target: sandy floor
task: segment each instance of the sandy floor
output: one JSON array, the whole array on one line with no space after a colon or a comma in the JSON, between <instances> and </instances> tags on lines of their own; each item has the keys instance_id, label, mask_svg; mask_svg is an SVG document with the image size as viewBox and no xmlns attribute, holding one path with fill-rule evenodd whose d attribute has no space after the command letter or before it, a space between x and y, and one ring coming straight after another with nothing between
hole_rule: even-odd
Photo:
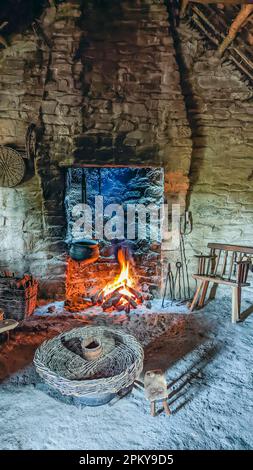
<instances>
[{"instance_id":1,"label":"sandy floor","mask_svg":"<svg viewBox=\"0 0 253 470\"><path fill-rule=\"evenodd\" d=\"M230 299L210 303L203 311L194 314L182 313L148 313L140 315L133 314L129 320L123 315L92 315L76 318L65 315L48 317L35 317L26 322L15 334L9 344L0 346L0 376L2 383L0 390L0 449L187 449L253 449L253 406L252 337L253 315L244 322L233 326L230 321ZM153 419L149 413L149 403L145 400L142 390L134 389L132 393L112 406L107 405L94 408L71 405L49 396L44 385L31 364L35 349L45 339L76 326L88 323L114 325L136 335L145 348L145 369L161 367L166 371L170 392L171 418L161 413Z\"/></svg>"}]
</instances>

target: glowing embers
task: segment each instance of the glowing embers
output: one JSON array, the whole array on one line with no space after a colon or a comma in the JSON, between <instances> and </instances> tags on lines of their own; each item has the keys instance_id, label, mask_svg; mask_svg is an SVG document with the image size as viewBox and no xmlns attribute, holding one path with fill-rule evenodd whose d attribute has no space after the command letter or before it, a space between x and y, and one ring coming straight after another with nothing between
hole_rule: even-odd
<instances>
[{"instance_id":1,"label":"glowing embers","mask_svg":"<svg viewBox=\"0 0 253 470\"><path fill-rule=\"evenodd\" d=\"M134 280L131 276L130 271L130 263L127 258L127 254L124 249L120 248L118 252L118 261L120 265L121 269L120 273L112 282L107 284L104 288L98 291L93 298L93 303L100 305L104 311L114 309L121 311L125 310L126 313L129 313L131 309L136 309L139 303L140 305L143 301L142 295L134 286Z\"/></svg>"}]
</instances>

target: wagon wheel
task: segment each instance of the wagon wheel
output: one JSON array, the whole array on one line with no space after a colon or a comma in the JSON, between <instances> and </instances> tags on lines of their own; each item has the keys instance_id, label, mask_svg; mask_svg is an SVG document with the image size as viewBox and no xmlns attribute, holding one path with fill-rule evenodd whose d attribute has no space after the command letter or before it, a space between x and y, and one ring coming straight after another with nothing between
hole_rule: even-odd
<instances>
[{"instance_id":1,"label":"wagon wheel","mask_svg":"<svg viewBox=\"0 0 253 470\"><path fill-rule=\"evenodd\" d=\"M25 164L23 159L21 155L16 151L11 148L7 147L0 146L0 186L5 187L14 187L21 183L24 177L25 173Z\"/></svg>"}]
</instances>

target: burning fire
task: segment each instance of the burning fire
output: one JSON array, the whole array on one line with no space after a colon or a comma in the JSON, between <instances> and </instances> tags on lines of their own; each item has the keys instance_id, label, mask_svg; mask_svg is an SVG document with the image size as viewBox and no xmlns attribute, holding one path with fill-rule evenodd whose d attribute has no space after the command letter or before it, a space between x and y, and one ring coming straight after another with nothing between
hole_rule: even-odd
<instances>
[{"instance_id":1,"label":"burning fire","mask_svg":"<svg viewBox=\"0 0 253 470\"><path fill-rule=\"evenodd\" d=\"M120 311L120 310L124 310L129 312L131 308L136 308L139 303L142 303L142 295L134 287L134 281L130 274L130 262L126 258L125 253L123 249L119 249L118 254L118 261L121 267L121 271L119 275L115 278L113 282L107 284L100 295L102 298L102 308L106 310L113 307Z\"/></svg>"},{"instance_id":2,"label":"burning fire","mask_svg":"<svg viewBox=\"0 0 253 470\"><path fill-rule=\"evenodd\" d=\"M130 271L130 264L128 260L126 260L124 253L122 249L119 249L118 254L118 261L121 267L121 271L119 275L117 276L116 277L112 283L107 284L103 290L104 296L106 296L110 294L115 291L117 291L122 294L130 295L131 297L135 296L129 291L128 287L132 288L133 284L133 281L129 273Z\"/></svg>"}]
</instances>

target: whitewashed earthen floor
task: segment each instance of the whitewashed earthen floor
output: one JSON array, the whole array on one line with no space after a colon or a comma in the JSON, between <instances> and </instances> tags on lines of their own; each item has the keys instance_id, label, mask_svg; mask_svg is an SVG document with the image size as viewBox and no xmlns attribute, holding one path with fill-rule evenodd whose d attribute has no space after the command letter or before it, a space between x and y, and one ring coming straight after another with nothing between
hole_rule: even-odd
<instances>
[{"instance_id":1,"label":"whitewashed earthen floor","mask_svg":"<svg viewBox=\"0 0 253 470\"><path fill-rule=\"evenodd\" d=\"M66 314L49 317L36 316L27 321L22 329L17 332L9 344L0 346L0 372L3 382L0 388L0 449L226 449L253 449L253 383L252 366L253 352L252 337L253 315L243 323L232 325L230 321L231 300L226 298L211 303L200 312L192 314L184 313L153 312L131 315L130 321L123 315L79 315L75 318ZM170 386L170 404L172 416L168 417L161 413L155 418L151 417L148 403L139 389L134 389L132 394L122 399L112 406L107 405L94 408L77 406L56 399L46 393L46 388L37 375L31 363L34 351L43 340L70 328L91 323L113 325L136 335L145 348L145 370L155 367L163 367L167 372L167 379Z\"/></svg>"}]
</instances>

